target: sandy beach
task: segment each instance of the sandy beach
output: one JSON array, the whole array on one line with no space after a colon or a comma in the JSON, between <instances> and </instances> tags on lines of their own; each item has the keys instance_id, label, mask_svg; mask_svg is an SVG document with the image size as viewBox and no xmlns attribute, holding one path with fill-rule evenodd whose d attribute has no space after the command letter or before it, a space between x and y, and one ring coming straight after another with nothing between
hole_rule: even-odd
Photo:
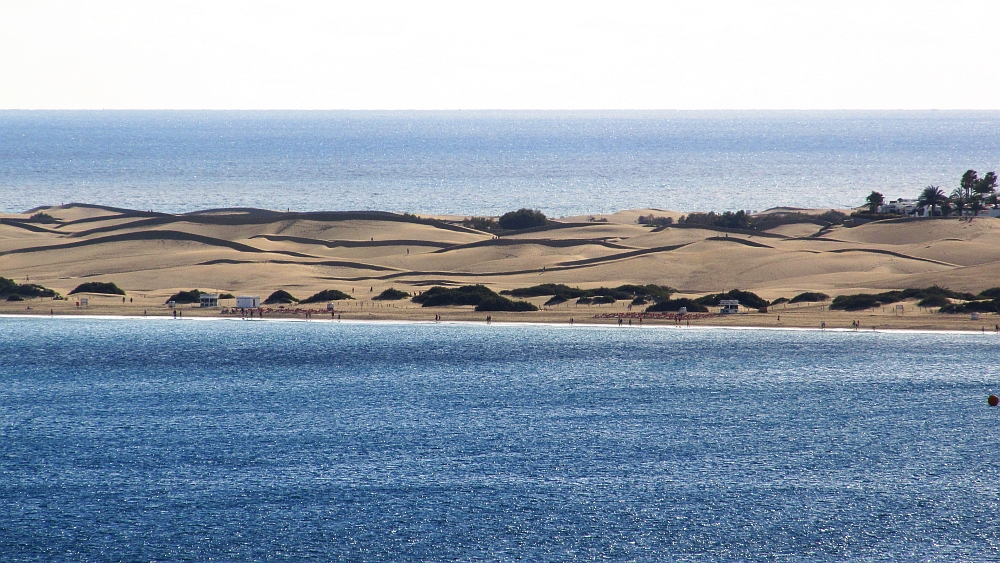
<instances>
[{"instance_id":1,"label":"sandy beach","mask_svg":"<svg viewBox=\"0 0 1000 563\"><path fill-rule=\"evenodd\" d=\"M752 291L769 301L811 290L837 295L936 285L974 293L1000 284L1000 221L986 217L970 221L951 218L899 220L825 229L814 223L786 224L767 232L751 233L673 226L659 229L638 224L638 216L680 217L680 212L648 209L559 219L544 228L496 235L463 226L457 217L428 217L377 212L300 213L242 209L205 211L176 215L75 204L40 209L56 219L53 223L26 222L30 214L0 216L0 276L53 288L64 296L84 281L114 282L128 293L124 304L120 296L89 294L85 308L74 295L67 300L35 299L19 302L0 302L0 314L173 316L165 300L178 291L189 289L265 297L281 288L301 299L325 289L341 290L355 299L336 302L333 314L322 303L265 310L268 318L329 318L334 314L345 320L433 320L483 322L486 316L467 307L422 307L409 301L379 302L371 298L390 287L414 294L432 287L483 284L496 291L553 283L589 288L627 284L660 284L678 289L677 297L693 297L735 289ZM856 320L862 329L959 330L994 331L1000 316L985 313L976 321L966 314L942 314L910 302L857 312L828 311L829 302L772 306L766 314L748 310L738 315L694 315L680 319L645 316L643 325L802 327L852 328ZM638 325L642 306L629 308L627 302L599 305L564 304L543 308L547 296L527 299L543 310L526 313L490 313L495 322L601 323ZM223 299L220 308L177 307L183 317L224 316L236 301Z\"/></svg>"}]
</instances>

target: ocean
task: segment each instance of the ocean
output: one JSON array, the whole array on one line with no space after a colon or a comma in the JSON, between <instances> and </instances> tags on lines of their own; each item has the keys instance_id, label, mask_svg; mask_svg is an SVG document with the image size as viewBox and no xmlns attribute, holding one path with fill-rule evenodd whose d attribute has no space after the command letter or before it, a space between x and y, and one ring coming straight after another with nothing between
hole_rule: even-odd
<instances>
[{"instance_id":1,"label":"ocean","mask_svg":"<svg viewBox=\"0 0 1000 563\"><path fill-rule=\"evenodd\" d=\"M1000 409L987 407L986 396L1000 390L997 334L911 333L563 326L0 317L0 561L762 561L1000 561Z\"/></svg>"},{"instance_id":2,"label":"ocean","mask_svg":"<svg viewBox=\"0 0 1000 563\"><path fill-rule=\"evenodd\" d=\"M226 207L308 210L375 210L462 215L494 215L522 207L536 208L557 217L648 207L686 211L762 210L773 207L858 207L873 188L891 198L916 196L924 186L935 184L950 192L967 168L983 172L1000 168L1000 112L203 112L107 111L85 112L0 111L0 212L21 212L40 205L82 202L167 212Z\"/></svg>"}]
</instances>

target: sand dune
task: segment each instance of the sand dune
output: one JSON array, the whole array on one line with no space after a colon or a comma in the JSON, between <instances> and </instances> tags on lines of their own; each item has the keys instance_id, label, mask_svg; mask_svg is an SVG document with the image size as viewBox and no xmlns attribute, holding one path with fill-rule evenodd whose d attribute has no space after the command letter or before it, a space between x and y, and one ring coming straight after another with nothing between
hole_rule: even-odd
<instances>
[{"instance_id":1,"label":"sand dune","mask_svg":"<svg viewBox=\"0 0 1000 563\"><path fill-rule=\"evenodd\" d=\"M59 219L58 223L26 223L30 214L0 216L0 276L42 284L65 294L84 281L113 281L132 294L142 295L144 306L158 306L174 291L193 288L265 295L280 287L308 295L323 289L341 289L362 301L389 287L415 292L434 284L484 283L497 291L548 282L593 287L629 283L670 285L692 296L736 288L754 291L771 300L814 289L831 295L936 284L970 292L1000 285L1000 220L981 218L971 222L944 218L870 223L854 228L834 227L817 236L820 227L811 223L784 225L762 234L698 227L649 228L635 222L640 215L679 216L675 211L641 210L574 218L537 229L495 235L466 228L457 221L380 212L287 213L252 209L221 209L174 215L79 204L36 209ZM24 307L2 303L0 312Z\"/></svg>"}]
</instances>

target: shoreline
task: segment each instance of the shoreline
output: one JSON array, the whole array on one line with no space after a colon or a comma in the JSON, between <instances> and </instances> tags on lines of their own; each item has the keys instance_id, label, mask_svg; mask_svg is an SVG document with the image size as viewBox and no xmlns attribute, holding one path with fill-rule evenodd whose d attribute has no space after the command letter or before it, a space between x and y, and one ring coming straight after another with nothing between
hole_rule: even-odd
<instances>
[{"instance_id":1,"label":"shoreline","mask_svg":"<svg viewBox=\"0 0 1000 563\"><path fill-rule=\"evenodd\" d=\"M634 329L679 330L767 331L890 334L914 334L995 335L1000 339L1000 334L993 330L914 328L870 328L786 326L727 325L701 323L692 325L681 325L651 322L639 325L618 325L614 323L600 323L581 321L568 322L522 321L495 321L488 323L483 320L458 319L437 321L416 319L336 319L320 318L316 319L296 318L258 318L250 319L210 315L196 315L183 318L161 315L62 314L0 313L0 319L105 320L113 321L124 320L136 320L158 322L172 321L225 322L309 323L330 324L412 325L495 326L507 328L523 326L574 328Z\"/></svg>"}]
</instances>

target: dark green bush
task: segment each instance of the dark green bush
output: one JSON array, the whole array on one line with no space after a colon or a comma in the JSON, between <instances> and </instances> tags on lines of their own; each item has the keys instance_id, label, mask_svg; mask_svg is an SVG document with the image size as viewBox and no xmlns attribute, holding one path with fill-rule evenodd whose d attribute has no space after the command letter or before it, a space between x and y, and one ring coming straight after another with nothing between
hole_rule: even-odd
<instances>
[{"instance_id":1,"label":"dark green bush","mask_svg":"<svg viewBox=\"0 0 1000 563\"><path fill-rule=\"evenodd\" d=\"M49 214L43 212L39 212L32 215L27 221L35 223L46 223L50 224L59 222L59 220Z\"/></svg>"},{"instance_id":2,"label":"dark green bush","mask_svg":"<svg viewBox=\"0 0 1000 563\"><path fill-rule=\"evenodd\" d=\"M674 224L674 220L672 217L652 216L654 215L646 216L640 215L637 220L638 223L646 226L655 227L666 227Z\"/></svg>"},{"instance_id":3,"label":"dark green bush","mask_svg":"<svg viewBox=\"0 0 1000 563\"><path fill-rule=\"evenodd\" d=\"M978 298L983 299L1000 299L1000 287L995 287L988 289L984 290L977 295Z\"/></svg>"},{"instance_id":4,"label":"dark green bush","mask_svg":"<svg viewBox=\"0 0 1000 563\"><path fill-rule=\"evenodd\" d=\"M824 293L816 292L804 292L794 297L788 301L789 303L810 302L822 302L830 299L830 296ZM770 304L777 304L777 302L773 302Z\"/></svg>"},{"instance_id":5,"label":"dark green bush","mask_svg":"<svg viewBox=\"0 0 1000 563\"><path fill-rule=\"evenodd\" d=\"M23 297L46 297L53 298L59 295L54 290L35 284L20 284L17 289L16 293Z\"/></svg>"},{"instance_id":6,"label":"dark green bush","mask_svg":"<svg viewBox=\"0 0 1000 563\"><path fill-rule=\"evenodd\" d=\"M577 300L576 304L579 305L589 305L593 303L593 298L589 297L582 297Z\"/></svg>"},{"instance_id":7,"label":"dark green bush","mask_svg":"<svg viewBox=\"0 0 1000 563\"><path fill-rule=\"evenodd\" d=\"M843 295L835 297L830 306L831 310L858 311L877 307L883 305L874 295L868 294L855 294L851 295Z\"/></svg>"},{"instance_id":8,"label":"dark green bush","mask_svg":"<svg viewBox=\"0 0 1000 563\"><path fill-rule=\"evenodd\" d=\"M677 299L670 299L662 300L657 303L646 308L644 312L671 312L678 311L681 307L686 307L689 313L702 312L708 312L708 308L694 300L687 298L681 298Z\"/></svg>"},{"instance_id":9,"label":"dark green bush","mask_svg":"<svg viewBox=\"0 0 1000 563\"><path fill-rule=\"evenodd\" d=\"M946 297L942 295L931 295L921 300L917 303L917 306L922 307L938 307L938 308L947 306L951 304L950 300Z\"/></svg>"},{"instance_id":10,"label":"dark green bush","mask_svg":"<svg viewBox=\"0 0 1000 563\"><path fill-rule=\"evenodd\" d=\"M6 299L6 301L12 301L10 302L19 301L24 301L24 298L19 295L15 294L10 294Z\"/></svg>"},{"instance_id":11,"label":"dark green bush","mask_svg":"<svg viewBox=\"0 0 1000 563\"><path fill-rule=\"evenodd\" d=\"M631 305L644 305L648 302L645 297L635 297L631 302Z\"/></svg>"},{"instance_id":12,"label":"dark green bush","mask_svg":"<svg viewBox=\"0 0 1000 563\"><path fill-rule=\"evenodd\" d=\"M290 304L297 303L299 300L286 291L282 290L277 290L270 295L263 303L268 305L277 304Z\"/></svg>"},{"instance_id":13,"label":"dark green bush","mask_svg":"<svg viewBox=\"0 0 1000 563\"><path fill-rule=\"evenodd\" d=\"M563 284L542 284L534 286L509 290L504 290L499 293L502 295L511 295L517 297L535 297L549 295L558 295L573 298L579 297L587 295L587 290L567 286Z\"/></svg>"},{"instance_id":14,"label":"dark green bush","mask_svg":"<svg viewBox=\"0 0 1000 563\"><path fill-rule=\"evenodd\" d=\"M615 303L616 299L609 295L600 295L593 298L592 303L595 304L608 304Z\"/></svg>"},{"instance_id":15,"label":"dark green bush","mask_svg":"<svg viewBox=\"0 0 1000 563\"><path fill-rule=\"evenodd\" d=\"M501 291L502 295L511 295L517 297L532 297L548 295L558 295L570 299L584 297L592 298L599 296L608 297L618 300L631 300L637 297L643 297L656 300L667 299L677 291L672 288L653 284L645 285L637 285L627 284L612 288L583 289L576 287L572 287L561 284L543 284L534 286Z\"/></svg>"},{"instance_id":16,"label":"dark green bush","mask_svg":"<svg viewBox=\"0 0 1000 563\"><path fill-rule=\"evenodd\" d=\"M234 299L237 297L231 293L222 293L219 297L219 299Z\"/></svg>"},{"instance_id":17,"label":"dark green bush","mask_svg":"<svg viewBox=\"0 0 1000 563\"><path fill-rule=\"evenodd\" d=\"M199 303L202 290L197 289L186 291L181 291L169 297L166 302L174 301L177 304L188 304Z\"/></svg>"},{"instance_id":18,"label":"dark green bush","mask_svg":"<svg viewBox=\"0 0 1000 563\"><path fill-rule=\"evenodd\" d=\"M317 293L300 302L300 303L305 304L343 300L350 300L354 298L339 290L327 289L329 290L324 290ZM290 295L288 297L294 300Z\"/></svg>"},{"instance_id":19,"label":"dark green bush","mask_svg":"<svg viewBox=\"0 0 1000 563\"><path fill-rule=\"evenodd\" d=\"M564 303L568 301L567 297L563 295L553 295L549 300L544 303L544 306L552 306Z\"/></svg>"},{"instance_id":20,"label":"dark green bush","mask_svg":"<svg viewBox=\"0 0 1000 563\"><path fill-rule=\"evenodd\" d=\"M484 300L499 295L483 285L470 285L456 288L447 288L439 286L435 286L414 297L412 301L426 307L461 305L477 305Z\"/></svg>"},{"instance_id":21,"label":"dark green bush","mask_svg":"<svg viewBox=\"0 0 1000 563\"><path fill-rule=\"evenodd\" d=\"M771 305L776 305L789 302L789 299L783 297L779 297L781 298L776 299L771 302Z\"/></svg>"},{"instance_id":22,"label":"dark green bush","mask_svg":"<svg viewBox=\"0 0 1000 563\"><path fill-rule=\"evenodd\" d=\"M476 306L475 310L484 312L499 311L521 312L530 311L536 311L539 309L534 305L525 301L514 301L499 295L485 298Z\"/></svg>"},{"instance_id":23,"label":"dark green bush","mask_svg":"<svg viewBox=\"0 0 1000 563\"><path fill-rule=\"evenodd\" d=\"M745 307L758 309L767 307L770 303L753 293L735 289L728 292L704 296L695 300L700 304L707 306L718 306L722 300L730 300L735 299L740 301L740 305Z\"/></svg>"},{"instance_id":24,"label":"dark green bush","mask_svg":"<svg viewBox=\"0 0 1000 563\"><path fill-rule=\"evenodd\" d=\"M938 310L942 313L970 313L974 312L989 313L994 313L998 312L998 301L971 301L966 303L956 304L950 304Z\"/></svg>"},{"instance_id":25,"label":"dark green bush","mask_svg":"<svg viewBox=\"0 0 1000 563\"><path fill-rule=\"evenodd\" d=\"M506 213L499 218L498 223L501 228L507 230L518 230L544 226L547 224L547 217L540 211L523 208L516 211Z\"/></svg>"},{"instance_id":26,"label":"dark green bush","mask_svg":"<svg viewBox=\"0 0 1000 563\"><path fill-rule=\"evenodd\" d=\"M6 278L0 277L0 295L14 293L18 285L14 280Z\"/></svg>"},{"instance_id":27,"label":"dark green bush","mask_svg":"<svg viewBox=\"0 0 1000 563\"><path fill-rule=\"evenodd\" d=\"M494 230L498 227L496 219L487 217L471 217L462 221L463 226L474 229L484 231L489 231Z\"/></svg>"},{"instance_id":28,"label":"dark green bush","mask_svg":"<svg viewBox=\"0 0 1000 563\"><path fill-rule=\"evenodd\" d=\"M76 288L69 293L70 295L78 293L94 293L101 294L126 295L125 291L121 289L113 282L87 282L77 286Z\"/></svg>"},{"instance_id":29,"label":"dark green bush","mask_svg":"<svg viewBox=\"0 0 1000 563\"><path fill-rule=\"evenodd\" d=\"M839 296L832 301L830 309L851 311L867 309L914 299L920 300L917 305L931 307L938 306L937 303L947 303L947 299L958 299L970 301L976 300L976 296L970 293L957 292L937 286L933 286L925 288L911 288L900 290L893 290L875 294L858 294Z\"/></svg>"},{"instance_id":30,"label":"dark green bush","mask_svg":"<svg viewBox=\"0 0 1000 563\"><path fill-rule=\"evenodd\" d=\"M379 295L373 298L373 300L385 300L389 301L405 299L411 296L406 292L392 288L389 288L380 293Z\"/></svg>"},{"instance_id":31,"label":"dark green bush","mask_svg":"<svg viewBox=\"0 0 1000 563\"><path fill-rule=\"evenodd\" d=\"M35 284L18 284L10 279L0 277L0 298L16 295L22 298L26 297L51 298L58 299L62 297L54 290Z\"/></svg>"}]
</instances>

